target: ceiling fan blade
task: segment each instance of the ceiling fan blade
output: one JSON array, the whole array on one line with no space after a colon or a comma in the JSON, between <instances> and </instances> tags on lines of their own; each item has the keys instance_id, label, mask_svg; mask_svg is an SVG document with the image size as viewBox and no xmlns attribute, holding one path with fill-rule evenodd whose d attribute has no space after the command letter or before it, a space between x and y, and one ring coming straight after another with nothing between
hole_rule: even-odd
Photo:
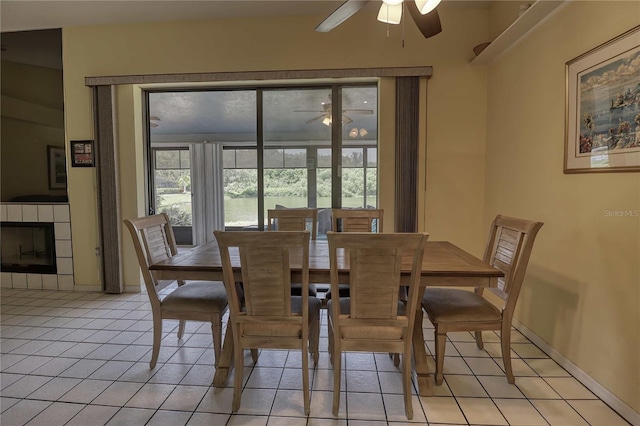
<instances>
[{"instance_id":1,"label":"ceiling fan blade","mask_svg":"<svg viewBox=\"0 0 640 426\"><path fill-rule=\"evenodd\" d=\"M326 111L314 110L293 110L293 112L313 113L322 113Z\"/></svg>"},{"instance_id":2,"label":"ceiling fan blade","mask_svg":"<svg viewBox=\"0 0 640 426\"><path fill-rule=\"evenodd\" d=\"M373 110L369 109L345 109L344 108L343 113L358 114L364 114L369 115L373 114Z\"/></svg>"},{"instance_id":3,"label":"ceiling fan blade","mask_svg":"<svg viewBox=\"0 0 640 426\"><path fill-rule=\"evenodd\" d=\"M338 7L338 8L323 20L314 30L318 32L327 32L333 29L345 21L367 4L370 0L347 0Z\"/></svg>"},{"instance_id":4,"label":"ceiling fan blade","mask_svg":"<svg viewBox=\"0 0 640 426\"><path fill-rule=\"evenodd\" d=\"M348 116L343 114L342 124L348 124L353 122L353 120L349 117Z\"/></svg>"},{"instance_id":5,"label":"ceiling fan blade","mask_svg":"<svg viewBox=\"0 0 640 426\"><path fill-rule=\"evenodd\" d=\"M415 23L425 38L431 37L441 32L442 30L440 19L436 8L424 16L420 13L414 1L406 1L405 3Z\"/></svg>"},{"instance_id":6,"label":"ceiling fan blade","mask_svg":"<svg viewBox=\"0 0 640 426\"><path fill-rule=\"evenodd\" d=\"M326 117L326 114L322 114L306 121L305 123L311 123L316 122Z\"/></svg>"}]
</instances>

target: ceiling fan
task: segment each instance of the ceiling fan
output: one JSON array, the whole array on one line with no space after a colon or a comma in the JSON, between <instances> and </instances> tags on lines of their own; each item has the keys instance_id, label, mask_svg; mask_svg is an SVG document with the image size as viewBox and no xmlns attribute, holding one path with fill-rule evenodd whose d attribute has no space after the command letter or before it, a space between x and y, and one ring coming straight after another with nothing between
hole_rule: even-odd
<instances>
[{"instance_id":1,"label":"ceiling fan","mask_svg":"<svg viewBox=\"0 0 640 426\"><path fill-rule=\"evenodd\" d=\"M378 20L389 24L399 24L401 20L403 7L406 7L412 17L414 22L425 38L428 38L440 33L442 29L438 13L436 9L441 0L384 0L378 15ZM346 0L333 12L314 29L319 32L328 32L342 23L366 5L371 0Z\"/></svg>"},{"instance_id":2,"label":"ceiling fan","mask_svg":"<svg viewBox=\"0 0 640 426\"><path fill-rule=\"evenodd\" d=\"M313 123L322 120L322 123L328 126L332 125L332 109L331 102L322 102L323 110L294 110L294 112L306 112L321 113L321 114L306 121L305 123ZM342 117L342 124L348 124L354 121L346 114L361 114L370 115L375 112L371 109L344 109Z\"/></svg>"},{"instance_id":3,"label":"ceiling fan","mask_svg":"<svg viewBox=\"0 0 640 426\"><path fill-rule=\"evenodd\" d=\"M155 116L151 116L150 118L149 116L149 123L150 127L158 127L159 124L155 122L157 121L161 121L159 117Z\"/></svg>"}]
</instances>

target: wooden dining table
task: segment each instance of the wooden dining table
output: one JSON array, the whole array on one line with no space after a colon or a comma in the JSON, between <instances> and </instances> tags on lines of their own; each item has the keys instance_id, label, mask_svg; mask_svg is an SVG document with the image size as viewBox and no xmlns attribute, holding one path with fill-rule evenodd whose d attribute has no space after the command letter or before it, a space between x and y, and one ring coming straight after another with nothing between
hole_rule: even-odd
<instances>
[{"instance_id":1,"label":"wooden dining table","mask_svg":"<svg viewBox=\"0 0 640 426\"><path fill-rule=\"evenodd\" d=\"M496 287L498 278L505 276L503 272L486 264L481 260L451 243L446 241L428 241L425 248L421 274L419 300L421 301L425 286ZM221 281L223 277L221 258L216 242L212 241L180 253L169 259L151 265L150 268L158 280L200 280ZM413 333L414 345L414 366L420 396L432 396L432 382L427 363L427 356L422 327L422 310L419 306ZM330 283L329 249L327 240L311 240L309 254L309 283ZM213 386L225 388L233 360L233 333L226 331L222 353L215 372ZM348 283L349 266L348 257L338 252L339 282ZM403 272L400 285L408 285L412 259L412 255L408 252L403 259ZM231 250L231 259L237 283L241 281L239 252ZM301 265L300 259L296 259L294 254L291 259L292 271L292 282L299 282L299 269L295 265Z\"/></svg>"}]
</instances>

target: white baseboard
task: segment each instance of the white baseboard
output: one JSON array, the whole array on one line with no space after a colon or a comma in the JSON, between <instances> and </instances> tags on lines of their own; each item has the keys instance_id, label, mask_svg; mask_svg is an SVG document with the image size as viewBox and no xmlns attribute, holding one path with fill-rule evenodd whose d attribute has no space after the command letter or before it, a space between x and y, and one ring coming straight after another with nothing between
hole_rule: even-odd
<instances>
[{"instance_id":1,"label":"white baseboard","mask_svg":"<svg viewBox=\"0 0 640 426\"><path fill-rule=\"evenodd\" d=\"M512 321L513 326L533 343L576 378L581 383L624 418L633 425L640 425L640 414L634 410L601 384L587 374L550 345L521 323L514 318Z\"/></svg>"}]
</instances>

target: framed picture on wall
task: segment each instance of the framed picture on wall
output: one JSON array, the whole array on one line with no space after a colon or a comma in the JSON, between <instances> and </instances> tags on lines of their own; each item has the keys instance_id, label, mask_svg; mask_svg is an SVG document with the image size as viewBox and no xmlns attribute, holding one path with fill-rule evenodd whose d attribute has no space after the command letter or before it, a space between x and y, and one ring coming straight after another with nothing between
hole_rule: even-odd
<instances>
[{"instance_id":1,"label":"framed picture on wall","mask_svg":"<svg viewBox=\"0 0 640 426\"><path fill-rule=\"evenodd\" d=\"M56 189L66 189L67 184L66 163L65 152L64 147L51 146L47 146L48 174L49 189L55 190Z\"/></svg>"},{"instance_id":2,"label":"framed picture on wall","mask_svg":"<svg viewBox=\"0 0 640 426\"><path fill-rule=\"evenodd\" d=\"M94 161L93 140L85 140L81 141L70 141L71 151L72 167L94 167Z\"/></svg>"},{"instance_id":3,"label":"framed picture on wall","mask_svg":"<svg viewBox=\"0 0 640 426\"><path fill-rule=\"evenodd\" d=\"M564 173L605 172L627 172L640 171L640 25L566 63L566 125Z\"/></svg>"}]
</instances>

